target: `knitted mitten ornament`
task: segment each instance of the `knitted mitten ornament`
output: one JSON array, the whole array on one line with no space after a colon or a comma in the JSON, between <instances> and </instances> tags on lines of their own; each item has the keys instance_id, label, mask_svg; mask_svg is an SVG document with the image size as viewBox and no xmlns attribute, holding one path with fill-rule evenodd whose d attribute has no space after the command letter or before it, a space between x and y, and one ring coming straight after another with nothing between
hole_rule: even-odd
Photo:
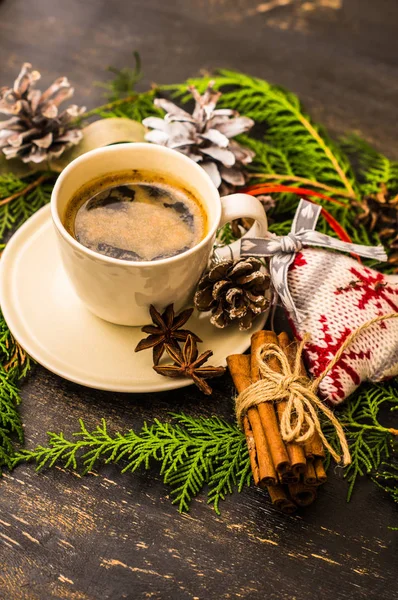
<instances>
[{"instance_id":1,"label":"knitted mitten ornament","mask_svg":"<svg viewBox=\"0 0 398 600\"><path fill-rule=\"evenodd\" d=\"M288 283L292 298L303 318L299 323L292 312L288 314L296 336L301 339L307 331L311 336L310 342L306 344L304 354L309 371L316 377L322 373L348 335L373 317L398 312L398 276L383 274L364 266L349 256L320 249L306 248L297 254L288 274ZM389 319L372 325L361 333L353 342L336 365L321 383L319 389L324 398L335 404L340 403L356 389L362 381L369 380L375 382L398 375L398 319Z\"/></svg>"}]
</instances>

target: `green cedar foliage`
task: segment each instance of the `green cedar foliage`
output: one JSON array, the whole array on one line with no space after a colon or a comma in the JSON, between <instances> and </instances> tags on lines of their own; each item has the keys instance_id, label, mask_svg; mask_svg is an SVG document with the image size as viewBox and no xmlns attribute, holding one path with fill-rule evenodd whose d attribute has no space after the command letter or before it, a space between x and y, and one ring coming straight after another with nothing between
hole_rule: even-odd
<instances>
[{"instance_id":1,"label":"green cedar foliage","mask_svg":"<svg viewBox=\"0 0 398 600\"><path fill-rule=\"evenodd\" d=\"M49 446L40 446L33 450L22 450L14 456L13 465L26 461L36 461L37 470L59 464L66 468L77 469L80 465L83 473L91 471L101 459L104 463L121 463L123 473L134 472L141 467L147 470L153 463L157 464L164 483L171 485L172 503L177 504L180 511L187 511L191 501L207 484L208 488L208 500L219 514L219 501L236 488L239 492L251 479L250 465L244 435L234 426L216 417L210 418L194 418L180 414L174 415L176 424L163 423L156 419L151 426L145 423L139 433L132 430L122 433L109 434L105 419L94 431L88 431L84 423L80 420L80 431L70 439L66 439L63 434L49 433Z\"/></svg>"},{"instance_id":2,"label":"green cedar foliage","mask_svg":"<svg viewBox=\"0 0 398 600\"><path fill-rule=\"evenodd\" d=\"M2 314L0 312L0 475L4 468L11 468L14 451L14 441L23 442L23 429L19 413L17 407L21 400L19 391L19 387L22 379L26 376L31 367L31 361L24 353L11 334Z\"/></svg>"},{"instance_id":3,"label":"green cedar foliage","mask_svg":"<svg viewBox=\"0 0 398 600\"><path fill-rule=\"evenodd\" d=\"M38 469L58 464L87 472L102 463L120 463L123 473L157 465L164 482L171 486L171 498L181 511L188 510L191 500L207 485L209 503L219 512L219 502L234 490L240 490L251 481L250 465L244 436L237 427L217 418L194 418L183 414L175 415L173 422L145 424L139 432L109 433L105 421L91 432L81 422L80 431L67 440L63 434L49 433L48 445L14 453L14 441L23 441L23 431L17 408L20 398L18 387L32 365L12 337L4 320L0 315L0 466L10 468L26 461L35 461ZM240 136L239 141L254 149L257 155L250 166L251 182L270 182L321 191L344 206L321 200L326 209L344 226L355 242L367 244L377 243L377 237L369 235L365 227L355 225L356 209L350 198L376 193L383 183L390 196L398 193L398 165L374 150L360 138L351 136L339 142L333 141L322 127L312 121L294 94L260 79L232 71L222 70L214 75L215 87L223 92L218 106L231 108L254 119L258 124L250 135ZM366 384L350 397L339 413L352 453L352 464L343 472L349 483L348 495L349 499L360 475L375 474L378 484L398 501L397 469L393 445L397 433L382 424L380 414L386 406L396 411L398 404L398 383ZM186 86L194 83L202 93L211 78L193 79L183 83L137 93L135 87L141 76L139 57L135 54L135 67L118 70L111 68L115 80L104 84L109 102L86 113L85 118L125 117L140 121L147 116L164 114L152 104L156 93L171 93L183 103L191 99ZM49 200L56 175L51 174L25 193L23 191L37 181L37 174L22 179L11 174L0 175L0 240L6 237ZM274 196L277 201L269 213L271 229L280 235L288 233L298 200L296 195L283 192ZM219 237L227 243L233 239L232 228L225 227ZM331 443L336 443L334 430L325 422L325 431ZM332 230L321 220L319 229L333 235ZM1 201L15 194L17 198L5 204Z\"/></svg>"}]
</instances>

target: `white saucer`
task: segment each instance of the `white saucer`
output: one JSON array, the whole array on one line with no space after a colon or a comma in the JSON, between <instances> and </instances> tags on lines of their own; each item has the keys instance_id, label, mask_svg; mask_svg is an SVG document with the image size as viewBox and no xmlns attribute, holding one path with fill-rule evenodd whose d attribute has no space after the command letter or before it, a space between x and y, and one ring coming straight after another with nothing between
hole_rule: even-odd
<instances>
[{"instance_id":1,"label":"white saucer","mask_svg":"<svg viewBox=\"0 0 398 600\"><path fill-rule=\"evenodd\" d=\"M71 381L94 388L120 392L152 392L169 390L193 384L190 379L171 379L156 374L152 368L152 350L135 353L134 349L139 340L145 336L138 327L127 327L110 324L91 314L82 304L76 295L61 265L49 206L45 206L26 222L14 235L8 244L1 259L0 280L1 307L10 330L21 345L36 361L51 371ZM192 315L186 327L199 335L204 343L199 345L200 352L210 348L215 353L209 362L217 366L226 364L226 356L232 353L241 353L249 347L251 334L263 327L267 314L260 315L249 332L240 332L235 326L221 331L213 327L205 314Z\"/></svg>"}]
</instances>

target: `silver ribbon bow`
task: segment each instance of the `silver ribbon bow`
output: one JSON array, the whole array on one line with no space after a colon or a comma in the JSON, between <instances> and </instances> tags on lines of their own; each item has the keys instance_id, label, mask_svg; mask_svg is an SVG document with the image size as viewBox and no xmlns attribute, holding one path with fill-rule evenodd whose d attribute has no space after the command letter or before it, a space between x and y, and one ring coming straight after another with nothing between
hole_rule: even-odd
<instances>
[{"instance_id":1,"label":"silver ribbon bow","mask_svg":"<svg viewBox=\"0 0 398 600\"><path fill-rule=\"evenodd\" d=\"M270 276L275 290L287 310L294 315L297 323L303 320L295 305L288 286L288 271L295 258L295 254L301 251L302 247L320 247L352 253L368 258L380 261L387 260L387 256L382 246L371 247L344 242L324 234L314 231L321 211L320 206L301 199L292 224L291 232L286 236L263 238L243 238L241 242L241 256L270 257Z\"/></svg>"}]
</instances>

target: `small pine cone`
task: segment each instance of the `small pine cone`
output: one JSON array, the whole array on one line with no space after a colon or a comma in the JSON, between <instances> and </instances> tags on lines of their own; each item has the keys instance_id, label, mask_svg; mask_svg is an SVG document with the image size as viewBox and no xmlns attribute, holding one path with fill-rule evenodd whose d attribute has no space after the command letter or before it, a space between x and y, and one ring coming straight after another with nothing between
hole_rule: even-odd
<instances>
[{"instance_id":1,"label":"small pine cone","mask_svg":"<svg viewBox=\"0 0 398 600\"><path fill-rule=\"evenodd\" d=\"M85 112L85 108L71 105L63 111L59 111L59 105L73 95L74 91L66 77L60 77L43 93L35 88L36 83L40 78L40 72L32 70L32 64L25 63L12 88L4 87L0 88L0 113L7 115L9 119L0 121L0 150L7 159L19 158L26 163L31 162L38 163L54 158L58 158L68 147L78 144L84 135L75 121Z\"/></svg>"},{"instance_id":2,"label":"small pine cone","mask_svg":"<svg viewBox=\"0 0 398 600\"><path fill-rule=\"evenodd\" d=\"M389 194L387 190L386 185L382 183L377 193L371 194L364 197L359 201L352 202L359 210L355 220L355 224L364 226L371 232L377 233L381 242L389 251L389 256L388 261L394 268L394 272L397 272L398 258L398 194L394 195Z\"/></svg>"},{"instance_id":3,"label":"small pine cone","mask_svg":"<svg viewBox=\"0 0 398 600\"><path fill-rule=\"evenodd\" d=\"M246 330L251 328L254 318L265 311L269 305L269 299L266 293L270 285L270 277L260 260L252 257L220 262L209 270L201 279L194 297L194 305L200 311L212 311L210 322L218 328L223 328L237 321L240 330Z\"/></svg>"}]
</instances>

